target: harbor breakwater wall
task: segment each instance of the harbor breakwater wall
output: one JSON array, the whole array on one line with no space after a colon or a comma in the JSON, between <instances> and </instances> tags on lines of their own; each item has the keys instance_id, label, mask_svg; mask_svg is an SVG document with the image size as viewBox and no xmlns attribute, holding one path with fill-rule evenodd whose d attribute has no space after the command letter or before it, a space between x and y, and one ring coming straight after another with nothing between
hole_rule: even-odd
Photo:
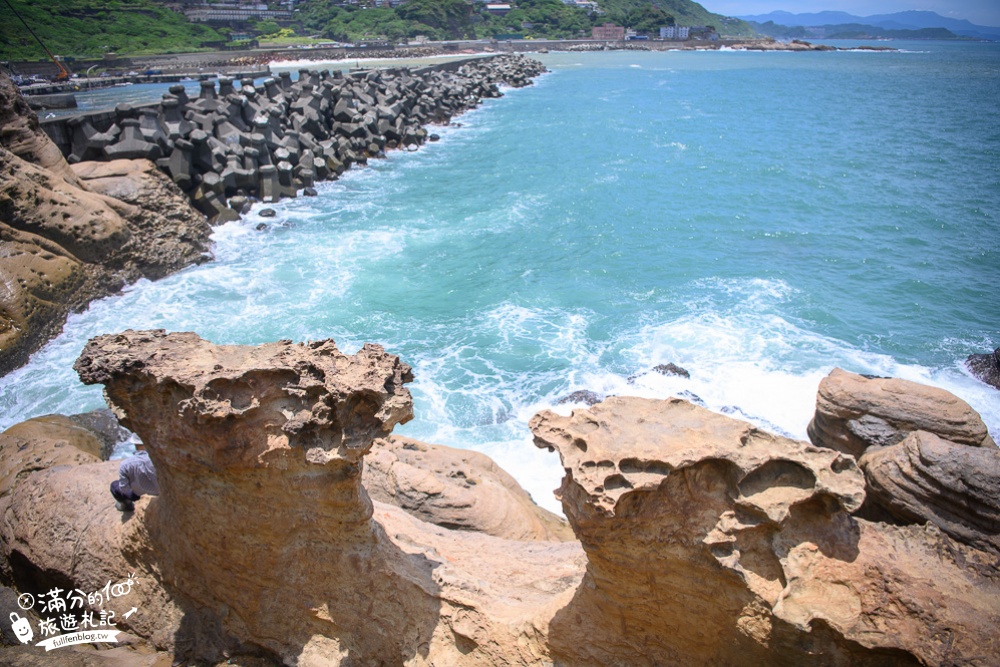
<instances>
[{"instance_id":1,"label":"harbor breakwater wall","mask_svg":"<svg viewBox=\"0 0 1000 667\"><path fill-rule=\"evenodd\" d=\"M234 219L255 199L270 203L296 194L322 180L334 179L353 164L361 164L392 149L414 149L429 139L425 124L446 123L455 115L477 106L483 99L501 96L499 85L522 87L546 69L541 63L522 56L509 54L437 64L417 69L387 69L349 72L300 69L297 81L286 71L255 86L254 79L202 81L200 95L189 98L183 85L172 86L159 103L140 107L121 104L116 109L43 121L41 127L71 163L125 159L150 159L173 180L213 223Z\"/></svg>"},{"instance_id":2,"label":"harbor breakwater wall","mask_svg":"<svg viewBox=\"0 0 1000 667\"><path fill-rule=\"evenodd\" d=\"M412 150L433 137L424 125L444 122L488 97L500 97L500 85L523 86L544 69L540 63L518 56L502 56L428 68L341 72L301 71L297 82L287 75L270 78L257 85L251 78L202 82L200 94L189 97L182 85L172 86L159 103L138 107L121 104L114 110L40 122L9 77L0 72L0 283L8 288L0 291L0 376L24 364L33 352L61 331L67 315L142 278L154 280L210 258L211 224L236 219L255 202L312 193L315 181L337 178L344 170L394 148Z\"/></svg>"}]
</instances>

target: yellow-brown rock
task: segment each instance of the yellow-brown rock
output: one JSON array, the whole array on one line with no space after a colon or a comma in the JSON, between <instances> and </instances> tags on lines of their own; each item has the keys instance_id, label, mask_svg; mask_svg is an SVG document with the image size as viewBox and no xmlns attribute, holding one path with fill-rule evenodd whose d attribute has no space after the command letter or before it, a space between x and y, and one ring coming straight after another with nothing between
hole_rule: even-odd
<instances>
[{"instance_id":1,"label":"yellow-brown rock","mask_svg":"<svg viewBox=\"0 0 1000 667\"><path fill-rule=\"evenodd\" d=\"M58 178L77 186L76 178L58 147L53 143L41 128L36 114L30 108L5 72L0 72L0 145L24 161L35 164L46 170L51 171Z\"/></svg>"},{"instance_id":2,"label":"yellow-brown rock","mask_svg":"<svg viewBox=\"0 0 1000 667\"><path fill-rule=\"evenodd\" d=\"M40 340L44 340L61 330L62 319L70 308L78 303L78 297L88 280L84 264L57 244L36 235L14 229L0 221L0 273L5 289L0 292L0 373L25 360Z\"/></svg>"},{"instance_id":3,"label":"yellow-brown rock","mask_svg":"<svg viewBox=\"0 0 1000 667\"><path fill-rule=\"evenodd\" d=\"M477 531L498 537L517 540L574 540L572 531L564 519L538 506L513 478L488 457L478 452L428 444L400 436L378 439L364 461L363 484L373 500L395 505L424 521L452 529Z\"/></svg>"},{"instance_id":4,"label":"yellow-brown rock","mask_svg":"<svg viewBox=\"0 0 1000 667\"><path fill-rule=\"evenodd\" d=\"M422 522L393 507L372 503L361 484L361 460L376 437L386 436L393 425L410 418L409 368L377 345L366 345L355 355L343 355L330 340L301 345L282 342L253 347L213 345L193 335L152 331L103 336L89 342L75 367L85 383L104 383L108 400L147 446L158 471L161 494L135 515L142 533L124 553L143 553L165 584L175 591L184 611L172 643L181 656L217 659L221 652L264 650L290 664L534 664L548 655L544 640L550 616L569 599L583 569L582 551L577 543L510 541L479 533L448 530Z\"/></svg>"},{"instance_id":5,"label":"yellow-brown rock","mask_svg":"<svg viewBox=\"0 0 1000 667\"><path fill-rule=\"evenodd\" d=\"M78 183L69 183L57 173L27 161L0 147L0 220L12 227L52 240L81 261L94 263L104 260L130 240L130 231L125 221L102 197L81 188Z\"/></svg>"},{"instance_id":6,"label":"yellow-brown rock","mask_svg":"<svg viewBox=\"0 0 1000 667\"><path fill-rule=\"evenodd\" d=\"M0 72L0 285L0 376L26 362L30 354L60 330L67 314L140 278L155 279L207 258L209 229L203 215L194 210L181 192L148 161L118 161L98 168L83 164L70 168L6 75Z\"/></svg>"},{"instance_id":7,"label":"yellow-brown rock","mask_svg":"<svg viewBox=\"0 0 1000 667\"><path fill-rule=\"evenodd\" d=\"M0 434L0 497L9 494L20 480L37 471L59 466L98 462L102 454L103 444L95 433L64 416L52 415L32 419L16 424Z\"/></svg>"},{"instance_id":8,"label":"yellow-brown rock","mask_svg":"<svg viewBox=\"0 0 1000 667\"><path fill-rule=\"evenodd\" d=\"M980 549L1000 554L1000 449L993 447L969 447L956 444L924 431L916 431L896 445L868 450L858 461L865 474L868 491L867 503L887 512L896 521L909 524L932 523L954 539Z\"/></svg>"},{"instance_id":9,"label":"yellow-brown rock","mask_svg":"<svg viewBox=\"0 0 1000 667\"><path fill-rule=\"evenodd\" d=\"M897 378L870 378L835 368L819 385L815 415L807 428L810 440L818 446L831 448L859 457L871 446L888 446L900 442L910 433L920 430L929 432L956 443L971 446L996 446L979 414L964 401L945 390Z\"/></svg>"},{"instance_id":10,"label":"yellow-brown rock","mask_svg":"<svg viewBox=\"0 0 1000 667\"><path fill-rule=\"evenodd\" d=\"M116 601L140 609L119 627L171 652L174 660L217 661L244 655L304 667L314 665L677 665L993 665L1000 649L994 630L1000 618L1000 560L995 553L957 540L934 525L895 525L858 517L867 484L852 455L777 436L679 400L614 398L566 417L543 411L531 421L538 445L558 450L567 473L560 490L565 512L580 541L514 540L431 524L396 506L371 501L362 483L363 457L394 425L410 417L409 367L374 344L346 356L330 340L297 345L286 341L253 347L212 345L192 334L132 331L92 339L75 366L85 382L103 384L113 408L145 442L157 467L162 496L139 500L134 515L115 512L106 486L115 474L115 463L87 463L27 471L0 501L0 559L25 582L61 581L85 590L134 575L136 596ZM455 451L438 457L437 449L400 438L385 474L402 464L412 467L385 491L415 489L427 496L413 511L434 517L431 489L447 488L451 473L477 471ZM414 479L424 463L434 468L426 479Z\"/></svg>"},{"instance_id":11,"label":"yellow-brown rock","mask_svg":"<svg viewBox=\"0 0 1000 667\"><path fill-rule=\"evenodd\" d=\"M530 423L538 445L558 450L567 473L561 489L564 510L588 556L587 574L573 601L553 617L549 638L556 663L571 665L806 665L989 665L1000 649L993 629L1000 618L1000 590L996 558L951 540L933 527L895 527L852 517L864 499L864 479L851 456L761 432L750 425L715 414L684 401L614 398L566 417L543 411Z\"/></svg>"},{"instance_id":12,"label":"yellow-brown rock","mask_svg":"<svg viewBox=\"0 0 1000 667\"><path fill-rule=\"evenodd\" d=\"M189 200L179 188L148 159L134 160L116 160L108 162L83 162L72 165L71 169L87 189L104 197L106 202L127 221L132 238L122 255L107 264L130 274L156 280L186 266L202 262L209 258L207 239L210 229L203 215L191 206Z\"/></svg>"}]
</instances>

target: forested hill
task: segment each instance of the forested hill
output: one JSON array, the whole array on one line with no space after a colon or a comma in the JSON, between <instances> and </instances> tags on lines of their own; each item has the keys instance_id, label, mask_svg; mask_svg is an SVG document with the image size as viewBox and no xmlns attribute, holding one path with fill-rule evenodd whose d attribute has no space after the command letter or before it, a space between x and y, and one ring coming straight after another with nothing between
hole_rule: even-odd
<instances>
[{"instance_id":1,"label":"forested hill","mask_svg":"<svg viewBox=\"0 0 1000 667\"><path fill-rule=\"evenodd\" d=\"M431 39L479 39L516 33L537 38L570 38L589 37L593 26L609 22L636 30L656 39L660 27L674 25L714 27L722 35L752 36L753 31L747 22L714 14L692 0L597 0L599 11L591 11L556 0L508 0L513 9L502 17L487 12L483 3L466 4L465 0L409 0L395 9L335 4L329 0L300 0L292 21L279 25L267 20L217 28L190 22L157 0L0 0L4 17L0 25L0 60L30 60L45 58L45 53L5 3L9 3L54 54L70 57L98 57L109 51L127 55L179 52L221 47L233 31L265 37L280 30L297 36L348 42L379 39L400 41L423 35Z\"/></svg>"},{"instance_id":2,"label":"forested hill","mask_svg":"<svg viewBox=\"0 0 1000 667\"><path fill-rule=\"evenodd\" d=\"M163 4L148 0L5 0L0 0L0 60L30 60L45 58L45 53L15 14L19 14L53 54L76 57L99 56L108 51L133 55L193 51L215 44L223 44L226 38L212 27L187 21L183 15L167 9Z\"/></svg>"},{"instance_id":3,"label":"forested hill","mask_svg":"<svg viewBox=\"0 0 1000 667\"><path fill-rule=\"evenodd\" d=\"M352 6L336 6L325 0L303 0L299 5L304 27L332 40L347 41L383 36L389 39L401 39L422 34L432 39L487 38L499 34L523 34L535 37L558 38L589 37L591 27L607 22L635 29L638 33L656 37L660 27L672 25L712 26L725 35L749 36L754 32L747 22L710 13L699 4L690 0L596 0L601 12L593 12L555 0L510 0L512 11L502 16L487 13L481 3L471 7L463 0L409 0L395 9L362 9Z\"/></svg>"}]
</instances>

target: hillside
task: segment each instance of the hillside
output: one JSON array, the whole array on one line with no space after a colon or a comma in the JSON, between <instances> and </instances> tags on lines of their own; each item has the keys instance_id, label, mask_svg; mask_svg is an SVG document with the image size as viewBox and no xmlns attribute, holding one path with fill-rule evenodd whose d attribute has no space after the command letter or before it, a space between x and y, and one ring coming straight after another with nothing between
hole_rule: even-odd
<instances>
[{"instance_id":1,"label":"hillside","mask_svg":"<svg viewBox=\"0 0 1000 667\"><path fill-rule=\"evenodd\" d=\"M203 48L207 43L224 41L224 37L210 27L189 22L182 16L150 0L48 0L44 4L27 0L7 0L22 17L52 53L70 57L100 56L109 51L131 55L193 51ZM33 60L47 58L43 50L6 5L2 5L4 18L0 25L0 60Z\"/></svg>"},{"instance_id":2,"label":"hillside","mask_svg":"<svg viewBox=\"0 0 1000 667\"><path fill-rule=\"evenodd\" d=\"M688 0L598 0L598 5L607 13L597 21L609 20L615 23L641 30L636 24L643 25L643 19L647 19L658 12L674 17L674 24L688 26L714 26L721 35L752 36L754 32L750 25L742 20L709 12L701 4Z\"/></svg>"},{"instance_id":3,"label":"hillside","mask_svg":"<svg viewBox=\"0 0 1000 667\"><path fill-rule=\"evenodd\" d=\"M556 0L512 0L513 10L502 16L487 13L482 5L469 6L462 0L410 0L397 8L361 9L352 6L340 7L331 5L325 0L304 0L299 4L301 24L305 30L337 41L355 41L379 36L394 40L424 35L432 39L487 38L495 35L516 33L547 38L589 37L592 26L609 21L656 37L660 27L670 25L713 26L723 35L751 36L754 32L747 22L711 13L692 0L597 0L601 11L592 13Z\"/></svg>"},{"instance_id":4,"label":"hillside","mask_svg":"<svg viewBox=\"0 0 1000 667\"><path fill-rule=\"evenodd\" d=\"M327 0L300 0L295 22L289 27L298 35L347 42L385 38L396 42L422 35L434 40L487 38L500 34L522 34L551 39L589 37L592 26L611 21L657 38L660 27L669 25L714 26L721 35L750 36L754 31L745 21L714 14L692 0L598 0L600 12L592 12L554 0L512 0L513 10L502 16L487 13L481 4L470 6L463 0L410 0L396 9L333 5ZM24 0L2 0L10 3L54 54L69 57L98 57L107 51L129 56L194 51L224 44L226 36L205 24L193 23L154 0L51 0L45 4ZM20 22L8 12L0 26L0 60L34 60L47 58L43 50ZM280 28L272 22L259 22L254 32L267 35Z\"/></svg>"},{"instance_id":5,"label":"hillside","mask_svg":"<svg viewBox=\"0 0 1000 667\"><path fill-rule=\"evenodd\" d=\"M760 23L751 21L750 25L760 34L780 39L810 39L814 38L829 39L892 39L915 40L947 40L966 39L944 28L888 29L867 24L853 23L846 23L815 26L783 25L772 22Z\"/></svg>"}]
</instances>

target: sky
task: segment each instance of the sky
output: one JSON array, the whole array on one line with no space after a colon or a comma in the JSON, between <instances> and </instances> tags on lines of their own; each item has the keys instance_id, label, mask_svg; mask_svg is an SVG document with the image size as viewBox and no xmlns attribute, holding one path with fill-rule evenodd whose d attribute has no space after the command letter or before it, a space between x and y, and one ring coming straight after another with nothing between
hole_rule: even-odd
<instances>
[{"instance_id":1,"label":"sky","mask_svg":"<svg viewBox=\"0 0 1000 667\"><path fill-rule=\"evenodd\" d=\"M732 16L765 14L778 10L796 13L809 13L823 11L842 11L859 16L866 16L912 10L926 10L957 19L966 19L977 25L1000 27L1000 0L703 0L699 3L711 12Z\"/></svg>"}]
</instances>

